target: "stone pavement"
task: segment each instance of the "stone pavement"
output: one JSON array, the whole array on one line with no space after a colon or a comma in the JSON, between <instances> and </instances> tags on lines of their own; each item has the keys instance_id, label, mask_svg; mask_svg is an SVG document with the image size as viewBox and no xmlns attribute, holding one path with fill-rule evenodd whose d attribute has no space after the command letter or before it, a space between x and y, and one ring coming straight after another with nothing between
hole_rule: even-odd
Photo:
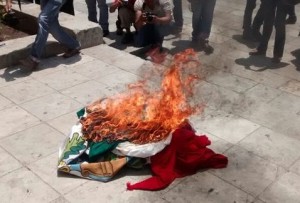
<instances>
[{"instance_id":1,"label":"stone pavement","mask_svg":"<svg viewBox=\"0 0 300 203\"><path fill-rule=\"evenodd\" d=\"M151 63L129 53L137 53L136 49L130 46L121 46L117 37L112 33L109 39L105 39L105 44L83 50L81 55L70 59L63 59L59 56L43 60L39 70L29 75L21 74L18 70L18 66L0 70L0 112L2 116L0 124L0 190L1 202L119 202L163 202L244 203L248 202L259 203L300 203L300 56L299 25L287 26L287 41L283 63L277 66L272 65L270 58L248 57L248 51L256 45L241 40L241 23L245 1L237 0L218 0L216 7L213 30L211 40L215 48L214 54L210 55L198 54L202 64L204 80L196 86L198 100L205 102L207 106L203 114L193 116L191 120L198 133L206 133L212 141L212 149L229 157L229 166L224 169L202 171L194 175L177 180L164 190L155 192L139 191L126 191L126 182L136 182L150 176L149 170L138 171L124 170L112 182L104 183L67 176L57 175L56 171L58 148L73 125L77 121L75 112L83 106L98 98L114 94L123 89L124 85L143 77L144 70L151 67ZM185 1L184 6L185 25L181 37L168 36L164 44L171 54L189 47L191 27L191 14ZM84 2L75 0L75 9L86 13ZM114 31L115 13L110 18L110 30ZM273 39L269 45L268 57L272 54Z\"/></svg>"}]
</instances>

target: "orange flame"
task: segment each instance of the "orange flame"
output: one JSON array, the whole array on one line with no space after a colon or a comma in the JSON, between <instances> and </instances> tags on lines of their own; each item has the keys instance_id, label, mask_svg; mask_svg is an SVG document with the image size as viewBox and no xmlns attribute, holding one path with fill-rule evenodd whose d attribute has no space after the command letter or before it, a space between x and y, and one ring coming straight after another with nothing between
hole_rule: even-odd
<instances>
[{"instance_id":1,"label":"orange flame","mask_svg":"<svg viewBox=\"0 0 300 203\"><path fill-rule=\"evenodd\" d=\"M200 78L188 70L199 68L200 64L196 59L195 53L192 49L188 49L174 56L173 64L165 72L161 84L160 90L152 91L148 90L146 83L148 81L140 81L137 83L128 85L129 91L109 98L100 100L87 107L87 116L81 119L83 135L86 139L96 141L109 140L107 141L128 140L134 143L141 144L152 142L156 142L164 139L186 119L196 111L202 110L200 105L191 106L187 100L193 95L193 82Z\"/></svg>"}]
</instances>

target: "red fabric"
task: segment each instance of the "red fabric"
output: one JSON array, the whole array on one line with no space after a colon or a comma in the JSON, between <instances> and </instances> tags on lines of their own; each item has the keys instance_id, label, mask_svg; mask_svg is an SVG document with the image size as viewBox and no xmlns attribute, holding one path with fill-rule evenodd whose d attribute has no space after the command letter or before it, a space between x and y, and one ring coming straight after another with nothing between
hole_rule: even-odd
<instances>
[{"instance_id":1,"label":"red fabric","mask_svg":"<svg viewBox=\"0 0 300 203\"><path fill-rule=\"evenodd\" d=\"M199 169L210 168L223 168L227 166L228 160L224 155L214 153L212 150L206 147L211 144L210 140L204 135L198 137L190 126L186 126L176 130L173 134L171 142L164 150L157 154L151 157L151 168L153 176L145 180L138 183L134 184L127 183L127 189L130 190L158 190L166 188L169 185L177 178L182 177L196 173Z\"/></svg>"}]
</instances>

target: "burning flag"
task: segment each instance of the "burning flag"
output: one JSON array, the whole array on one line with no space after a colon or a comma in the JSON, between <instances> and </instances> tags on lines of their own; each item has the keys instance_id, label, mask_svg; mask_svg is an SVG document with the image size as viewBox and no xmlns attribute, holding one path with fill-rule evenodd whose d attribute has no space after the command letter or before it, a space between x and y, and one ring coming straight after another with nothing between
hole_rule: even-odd
<instances>
[{"instance_id":1,"label":"burning flag","mask_svg":"<svg viewBox=\"0 0 300 203\"><path fill-rule=\"evenodd\" d=\"M135 168L143 167L146 157L151 160L151 168L154 176L137 184L126 184L129 190L139 189L150 190L156 190L165 188L176 178L196 173L201 168L219 168L226 167L228 159L224 156L216 153L206 147L211 143L206 136L197 136L188 121L189 116L202 111L204 105L192 102L194 85L200 78L197 74L200 64L193 49L188 49L176 55L170 67L164 70L159 88L150 88L151 78L128 85L128 91L114 96L96 101L80 112L79 123L72 128L72 132L60 149L59 156L58 171L66 172L78 176L105 182L110 180L125 165Z\"/></svg>"},{"instance_id":2,"label":"burning flag","mask_svg":"<svg viewBox=\"0 0 300 203\"><path fill-rule=\"evenodd\" d=\"M139 81L138 83L129 85L129 91L125 93L102 100L96 102L87 107L87 116L81 119L82 129L84 138L88 140L99 141L105 140L114 141L127 140L133 143L142 144L160 141L166 138L173 130L177 129L180 124L192 114L201 109L201 105L191 106L188 101L192 95L193 86L194 82L200 79L191 69L199 68L200 64L195 58L195 52L189 48L185 52L175 55L173 64L165 71L161 85L159 90L149 90L146 81Z\"/></svg>"}]
</instances>

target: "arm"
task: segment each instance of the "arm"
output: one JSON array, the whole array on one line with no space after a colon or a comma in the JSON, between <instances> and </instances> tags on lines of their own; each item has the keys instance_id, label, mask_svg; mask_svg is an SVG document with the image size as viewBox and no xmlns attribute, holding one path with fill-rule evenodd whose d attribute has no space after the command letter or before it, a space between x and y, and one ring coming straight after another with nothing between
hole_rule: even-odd
<instances>
[{"instance_id":1,"label":"arm","mask_svg":"<svg viewBox=\"0 0 300 203\"><path fill-rule=\"evenodd\" d=\"M160 17L155 16L153 20L154 23L159 24L167 24L171 22L172 18L171 11L167 11L166 10L165 15L166 16Z\"/></svg>"},{"instance_id":2,"label":"arm","mask_svg":"<svg viewBox=\"0 0 300 203\"><path fill-rule=\"evenodd\" d=\"M142 12L141 10L137 10L135 13L136 13L135 16L135 23L134 23L137 30L141 30L140 29L145 23L144 19L143 18Z\"/></svg>"},{"instance_id":3,"label":"arm","mask_svg":"<svg viewBox=\"0 0 300 203\"><path fill-rule=\"evenodd\" d=\"M111 14L112 13L115 12L115 11L118 7L122 5L122 1L120 0L115 0L115 2L111 5L109 10Z\"/></svg>"},{"instance_id":4,"label":"arm","mask_svg":"<svg viewBox=\"0 0 300 203\"><path fill-rule=\"evenodd\" d=\"M12 6L12 0L6 0L5 11L8 12L11 10Z\"/></svg>"}]
</instances>

